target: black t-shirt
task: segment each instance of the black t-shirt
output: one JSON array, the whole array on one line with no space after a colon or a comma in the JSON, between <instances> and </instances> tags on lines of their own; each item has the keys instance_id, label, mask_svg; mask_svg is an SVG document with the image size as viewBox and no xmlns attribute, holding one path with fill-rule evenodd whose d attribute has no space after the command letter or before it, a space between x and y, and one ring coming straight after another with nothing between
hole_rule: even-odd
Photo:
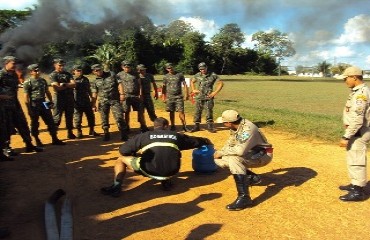
<instances>
[{"instance_id":1,"label":"black t-shirt","mask_svg":"<svg viewBox=\"0 0 370 240\"><path fill-rule=\"evenodd\" d=\"M169 146L153 146L143 152L141 158L140 167L146 172L152 175L165 177L174 175L179 172L181 161L181 154L180 150L185 150L199 147L203 145L207 145L211 143L207 138L195 137L168 130L153 130L155 131L150 131L137 135L126 142L119 149L120 153L124 156L134 155L137 151L150 144L158 142L161 143L172 143L178 147L179 150L173 147Z\"/></svg>"}]
</instances>

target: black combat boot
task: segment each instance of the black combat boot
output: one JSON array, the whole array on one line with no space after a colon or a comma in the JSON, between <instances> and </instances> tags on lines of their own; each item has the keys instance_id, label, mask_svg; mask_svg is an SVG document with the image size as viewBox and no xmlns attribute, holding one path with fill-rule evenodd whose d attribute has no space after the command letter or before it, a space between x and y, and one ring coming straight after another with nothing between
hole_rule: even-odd
<instances>
[{"instance_id":1,"label":"black combat boot","mask_svg":"<svg viewBox=\"0 0 370 240\"><path fill-rule=\"evenodd\" d=\"M195 123L194 127L189 131L191 132L195 132L200 131L200 124L199 123Z\"/></svg>"},{"instance_id":2,"label":"black combat boot","mask_svg":"<svg viewBox=\"0 0 370 240\"><path fill-rule=\"evenodd\" d=\"M146 132L150 130L146 125L142 125L140 128L142 133Z\"/></svg>"},{"instance_id":3,"label":"black combat boot","mask_svg":"<svg viewBox=\"0 0 370 240\"><path fill-rule=\"evenodd\" d=\"M215 124L211 123L206 124L208 125L208 131L212 133L216 133L216 131L214 127L214 125Z\"/></svg>"},{"instance_id":4,"label":"black combat boot","mask_svg":"<svg viewBox=\"0 0 370 240\"><path fill-rule=\"evenodd\" d=\"M128 139L128 135L126 130L120 130L121 137L121 141L127 141Z\"/></svg>"},{"instance_id":5,"label":"black combat boot","mask_svg":"<svg viewBox=\"0 0 370 240\"><path fill-rule=\"evenodd\" d=\"M76 137L71 129L68 130L67 138L70 139L76 139Z\"/></svg>"},{"instance_id":6,"label":"black combat boot","mask_svg":"<svg viewBox=\"0 0 370 240\"><path fill-rule=\"evenodd\" d=\"M104 134L103 141L109 141L110 139L110 134L108 129L104 129Z\"/></svg>"},{"instance_id":7,"label":"black combat boot","mask_svg":"<svg viewBox=\"0 0 370 240\"><path fill-rule=\"evenodd\" d=\"M52 137L52 145L66 145L66 143L65 143L59 139L58 138L56 134L53 134Z\"/></svg>"},{"instance_id":8,"label":"black combat boot","mask_svg":"<svg viewBox=\"0 0 370 240\"><path fill-rule=\"evenodd\" d=\"M250 170L247 170L246 173L247 176L246 176L249 181L250 186L253 186L259 184L261 181L261 177L255 173Z\"/></svg>"},{"instance_id":9,"label":"black combat boot","mask_svg":"<svg viewBox=\"0 0 370 240\"><path fill-rule=\"evenodd\" d=\"M44 146L42 142L41 141L38 136L34 136L34 137L36 144L37 147L43 147Z\"/></svg>"},{"instance_id":10,"label":"black combat boot","mask_svg":"<svg viewBox=\"0 0 370 240\"><path fill-rule=\"evenodd\" d=\"M353 187L353 189L349 191L349 193L345 195L341 196L340 197L339 199L343 201L364 201L366 199L363 187L358 186L354 185L352 185Z\"/></svg>"},{"instance_id":11,"label":"black combat boot","mask_svg":"<svg viewBox=\"0 0 370 240\"><path fill-rule=\"evenodd\" d=\"M9 157L4 154L3 151L0 151L0 162L7 161L14 161L14 158Z\"/></svg>"},{"instance_id":12,"label":"black combat boot","mask_svg":"<svg viewBox=\"0 0 370 240\"><path fill-rule=\"evenodd\" d=\"M249 182L245 175L239 174L234 174L233 176L235 181L238 194L238 196L234 202L226 206L227 209L231 211L236 211L244 209L251 206L252 205L252 201L249 194Z\"/></svg>"},{"instance_id":13,"label":"black combat boot","mask_svg":"<svg viewBox=\"0 0 370 240\"><path fill-rule=\"evenodd\" d=\"M185 132L191 132L191 130L185 125L184 124L182 130Z\"/></svg>"},{"instance_id":14,"label":"black combat boot","mask_svg":"<svg viewBox=\"0 0 370 240\"><path fill-rule=\"evenodd\" d=\"M77 128L77 133L76 138L80 139L83 138L82 129L81 128Z\"/></svg>"},{"instance_id":15,"label":"black combat boot","mask_svg":"<svg viewBox=\"0 0 370 240\"><path fill-rule=\"evenodd\" d=\"M94 127L90 127L89 134L89 136L99 136L99 134L94 131Z\"/></svg>"},{"instance_id":16,"label":"black combat boot","mask_svg":"<svg viewBox=\"0 0 370 240\"><path fill-rule=\"evenodd\" d=\"M354 185L350 184L346 185L339 186L339 189L345 191L350 191L354 190Z\"/></svg>"},{"instance_id":17,"label":"black combat boot","mask_svg":"<svg viewBox=\"0 0 370 240\"><path fill-rule=\"evenodd\" d=\"M35 146L30 142L28 143L26 143L26 151L27 153L34 152L43 152L43 148L42 148Z\"/></svg>"}]
</instances>

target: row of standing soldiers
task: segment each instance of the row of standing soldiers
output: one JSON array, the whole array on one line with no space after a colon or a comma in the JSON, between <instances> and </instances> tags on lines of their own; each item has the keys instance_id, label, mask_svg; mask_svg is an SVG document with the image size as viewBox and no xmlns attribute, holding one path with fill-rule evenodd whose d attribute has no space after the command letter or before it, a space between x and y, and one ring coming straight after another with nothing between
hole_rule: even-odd
<instances>
[{"instance_id":1,"label":"row of standing soldiers","mask_svg":"<svg viewBox=\"0 0 370 240\"><path fill-rule=\"evenodd\" d=\"M18 78L14 70L17 58L8 55L4 60L4 67L1 71L0 80L0 92L1 120L6 131L1 130L1 148L11 155L10 138L14 128L19 132L26 144L26 151L42 151L42 143L39 137L39 117L43 119L48 128L54 145L62 145L66 144L57 138L57 131L64 113L67 131L67 139L82 138L82 114L86 115L89 128L89 136L95 136L99 135L94 131L95 121L94 112L99 110L104 134L103 141L110 141L109 124L109 114L111 110L121 135L121 140L126 141L130 130L129 126L131 109L138 112L137 118L142 132L148 131L144 116L145 108L152 122L157 118L151 94L151 84L154 89L154 99L158 99L158 92L153 75L146 73L146 67L141 64L137 66L137 72L133 71L131 62L125 60L121 63L123 71L117 74L110 72L105 72L100 64L94 64L91 68L96 78L94 82L90 83L89 79L82 74L82 65L73 65L73 74L64 70L65 63L64 59L54 59L54 70L50 75L50 83L54 90L54 98L50 93L46 80L40 77L39 65L33 63L27 67L30 77L23 84L25 101L31 121L31 131L29 129L17 96L18 86ZM196 74L191 81L193 92L196 96L196 110L194 118L195 125L192 130L186 129L183 102L188 98L187 87L183 74L172 71L172 63L167 63L166 68L169 72L164 76L163 87L163 99L166 104L166 109L170 114L171 124L174 131L174 111L179 112L180 119L183 120L184 130L193 132L200 130L199 126L202 110L206 107L209 132L214 132L213 123L213 98L221 89L223 84L215 73L207 74L207 67L204 62L199 64L200 73ZM12 102L14 111L9 111L8 102ZM32 145L30 134L35 138L36 146ZM213 86L218 79L219 84L214 92ZM183 98L182 86L185 86L185 97ZM74 126L77 130L77 137L73 132Z\"/></svg>"}]
</instances>

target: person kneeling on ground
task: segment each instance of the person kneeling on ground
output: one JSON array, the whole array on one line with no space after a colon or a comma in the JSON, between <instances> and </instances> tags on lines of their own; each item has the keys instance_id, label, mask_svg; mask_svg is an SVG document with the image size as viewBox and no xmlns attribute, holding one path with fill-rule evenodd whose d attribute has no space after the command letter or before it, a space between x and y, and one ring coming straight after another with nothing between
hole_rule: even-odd
<instances>
[{"instance_id":1,"label":"person kneeling on ground","mask_svg":"<svg viewBox=\"0 0 370 240\"><path fill-rule=\"evenodd\" d=\"M122 183L127 167L144 176L160 181L165 191L166 190L170 190L171 185L170 178L179 172L181 161L181 150L186 150L200 147L204 145L213 145L209 139L199 137L189 136L169 130L169 123L167 119L160 117L154 120L154 130L139 134L130 139L121 146L119 150L122 156L118 157L114 169L114 182L112 186L102 188L101 191L104 195L110 195L114 197L120 196Z\"/></svg>"},{"instance_id":2,"label":"person kneeling on ground","mask_svg":"<svg viewBox=\"0 0 370 240\"><path fill-rule=\"evenodd\" d=\"M261 181L259 176L246 168L246 167L253 168L264 166L271 162L273 155L272 151L273 151L272 145L268 143L266 138L256 125L250 121L241 117L235 110L225 110L222 114L219 121L223 122L224 125L230 129L230 136L223 148L214 153L215 163L220 167L228 167L233 175L236 185L238 196L234 202L226 206L227 209L232 211L241 210L253 204L249 193L249 186L257 184Z\"/></svg>"}]
</instances>

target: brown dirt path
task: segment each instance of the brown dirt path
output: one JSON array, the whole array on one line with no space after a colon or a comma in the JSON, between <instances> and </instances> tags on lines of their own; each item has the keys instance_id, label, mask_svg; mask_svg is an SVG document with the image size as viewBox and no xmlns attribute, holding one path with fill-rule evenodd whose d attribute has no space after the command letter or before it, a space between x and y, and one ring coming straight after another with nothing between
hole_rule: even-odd
<instances>
[{"instance_id":1,"label":"brown dirt path","mask_svg":"<svg viewBox=\"0 0 370 240\"><path fill-rule=\"evenodd\" d=\"M262 183L251 188L251 195L255 203L254 207L237 212L226 211L225 206L235 199L236 193L233 180L227 170L220 170L211 175L202 175L194 173L191 162L191 151L184 151L181 171L174 181L175 186L171 192L163 192L157 182L128 172L124 185L124 192L120 198L105 197L99 193L100 187L111 184L114 161L118 156L119 139L117 129L114 125L112 141L106 143L101 141L101 137L78 140L66 140L67 146L58 146L46 145L44 153L23 154L24 146L19 135L12 136L12 145L20 154L14 162L4 162L0 164L1 201L0 206L0 225L9 227L12 233L11 239L45 239L44 222L44 202L51 193L61 187L72 198L74 210L74 237L79 240L97 239L105 240L128 239L249 239L369 239L370 231L370 200L358 203L345 203L337 200L342 193L337 186L348 182L345 164L345 151L337 146L317 141L308 141L294 135L261 128L275 148L275 156L271 164L263 168L255 169L262 177ZM218 125L218 133L211 134L204 130L192 135L209 137L215 144L215 148L221 148L229 132ZM44 131L41 136L45 143L51 142L48 133ZM66 131L62 129L59 135L62 139L66 139ZM167 113L159 112L160 116L168 117ZM101 133L100 125L95 129ZM189 114L188 123L192 122Z\"/></svg>"}]
</instances>

